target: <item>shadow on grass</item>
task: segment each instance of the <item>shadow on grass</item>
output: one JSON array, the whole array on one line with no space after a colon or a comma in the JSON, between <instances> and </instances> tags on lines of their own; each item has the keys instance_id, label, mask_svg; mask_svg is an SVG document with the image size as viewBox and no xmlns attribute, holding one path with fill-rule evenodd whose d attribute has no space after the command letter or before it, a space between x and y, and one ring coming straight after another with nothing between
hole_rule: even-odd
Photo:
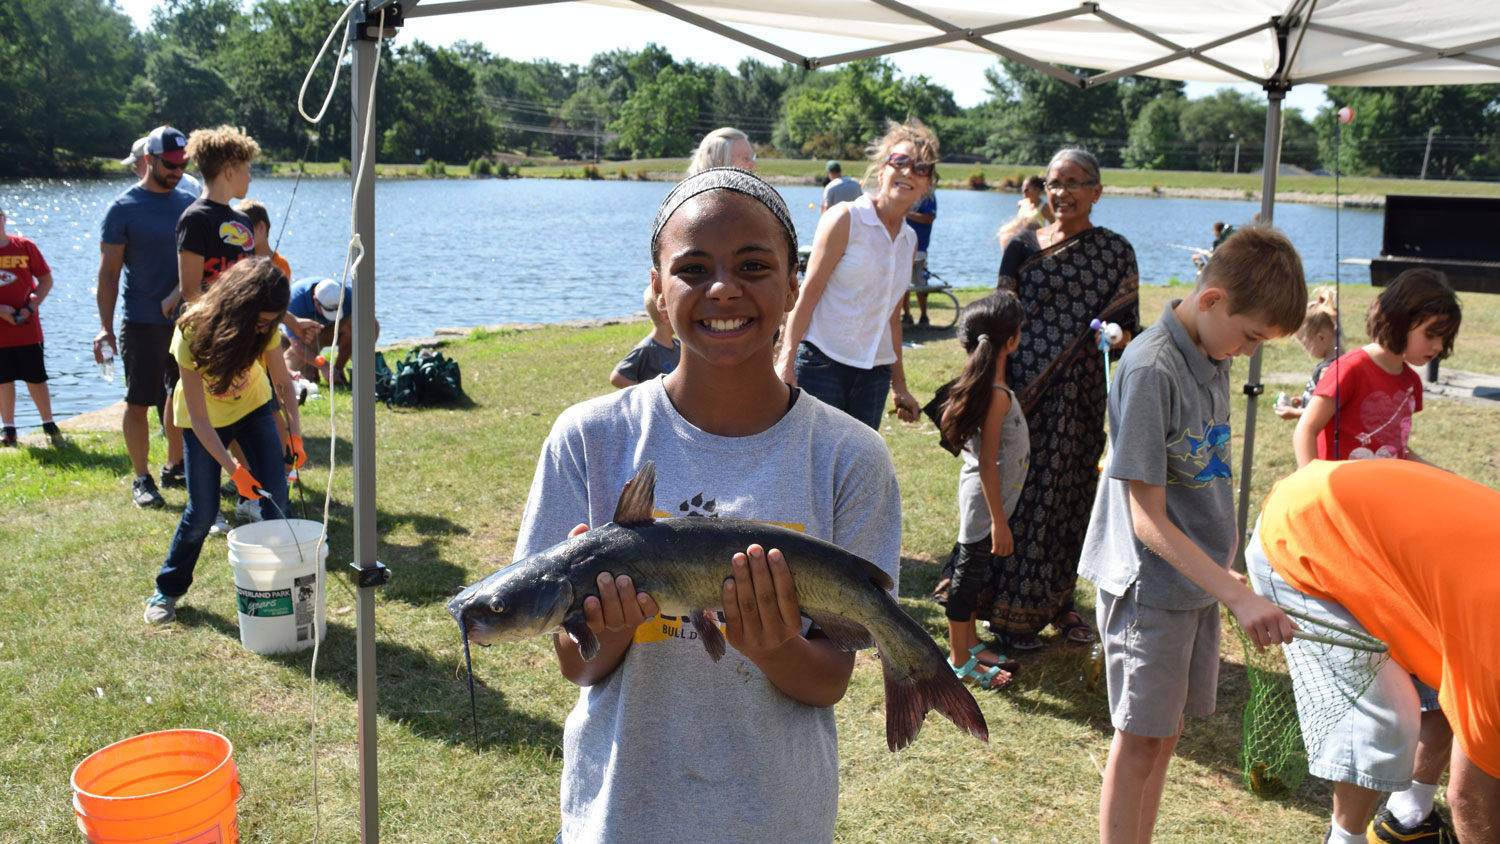
<instances>
[{"instance_id":1,"label":"shadow on grass","mask_svg":"<svg viewBox=\"0 0 1500 844\"><path fill-rule=\"evenodd\" d=\"M1024 707L1028 718L1032 713L1086 725L1106 739L1113 735L1104 677L1099 678L1092 693L1086 690L1085 674L1091 648L1066 641L1055 631L1045 649L1007 654L1023 664L1012 694L1028 695ZM1216 715L1189 719L1174 755L1191 760L1219 774L1230 788L1243 789L1240 757L1243 740L1243 718L1249 695L1248 679L1243 665L1221 660L1217 696ZM912 599L901 607L944 647L947 640L947 619L942 607L929 597L941 573L941 559L936 564L912 557L902 557L901 597ZM1331 786L1310 776L1295 790L1265 800L1316 815L1327 811L1331 803ZM1227 628L1222 632L1228 642L1235 634ZM1092 613L1081 607L1084 617L1092 623Z\"/></svg>"},{"instance_id":2,"label":"shadow on grass","mask_svg":"<svg viewBox=\"0 0 1500 844\"><path fill-rule=\"evenodd\" d=\"M380 716L399 723L424 738L452 745L474 746L474 732L467 683L461 662L446 662L426 652L395 642L382 630L376 646L377 697ZM521 713L509 705L504 694L475 679L475 695L480 731L480 750L519 750L526 747L559 747L562 741L561 723ZM335 683L350 700L357 698L357 633L352 624L328 624L327 634L319 650L319 680ZM240 638L237 619L192 606L179 608L178 623L186 627L210 627L231 640ZM312 650L269 655L264 658L306 675L311 665Z\"/></svg>"},{"instance_id":3,"label":"shadow on grass","mask_svg":"<svg viewBox=\"0 0 1500 844\"><path fill-rule=\"evenodd\" d=\"M76 470L95 471L112 476L133 474L128 454L96 451L73 444L63 448L39 447L28 445L24 447L28 455L44 468L59 470Z\"/></svg>"}]
</instances>

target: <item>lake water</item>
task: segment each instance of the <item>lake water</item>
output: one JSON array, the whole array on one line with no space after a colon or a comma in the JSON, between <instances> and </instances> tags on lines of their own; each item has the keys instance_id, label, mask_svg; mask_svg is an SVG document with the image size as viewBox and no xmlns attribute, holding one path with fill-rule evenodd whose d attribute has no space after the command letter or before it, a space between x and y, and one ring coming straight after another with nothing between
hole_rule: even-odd
<instances>
[{"instance_id":1,"label":"lake water","mask_svg":"<svg viewBox=\"0 0 1500 844\"><path fill-rule=\"evenodd\" d=\"M649 268L648 242L655 209L672 185L652 182L529 180L381 181L377 187L376 312L382 326L381 343L430 336L435 328L620 316L638 311ZM124 397L123 368L118 366L114 384L99 379L90 344L99 329L96 293L99 223L109 202L130 184L125 180L0 182L0 208L7 210L9 231L34 239L51 266L56 287L41 310L54 412L57 419L104 407ZM1259 202L1106 197L1096 206L1093 221L1125 235L1135 248L1143 284L1192 279L1191 252L1173 245L1209 246L1213 220L1242 224L1259 210ZM340 275L349 234L349 182L339 179L304 180L295 189L292 178L258 178L249 193L272 211L274 243L288 210L290 218L278 246L297 278ZM993 232L1015 212L1016 193L942 190L930 250L929 268L955 287L992 285L1001 255ZM1335 278L1335 211L1327 207L1286 204L1277 207L1276 220L1300 249L1310 281ZM1340 222L1341 257L1372 257L1379 253L1383 213L1344 208ZM779 188L791 208L802 244L812 242L822 190L808 185ZM40 424L24 388L18 385L17 421L22 427ZM1345 266L1341 274L1345 283L1369 283L1366 269Z\"/></svg>"}]
</instances>

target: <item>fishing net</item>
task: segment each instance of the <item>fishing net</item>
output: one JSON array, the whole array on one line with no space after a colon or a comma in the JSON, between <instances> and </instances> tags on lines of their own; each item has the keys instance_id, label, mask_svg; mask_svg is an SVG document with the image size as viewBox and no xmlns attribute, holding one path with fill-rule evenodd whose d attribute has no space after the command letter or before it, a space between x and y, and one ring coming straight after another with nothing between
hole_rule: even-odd
<instances>
[{"instance_id":1,"label":"fishing net","mask_svg":"<svg viewBox=\"0 0 1500 844\"><path fill-rule=\"evenodd\" d=\"M1384 643L1364 633L1288 610L1301 627L1293 644L1257 651L1243 630L1235 625L1244 651L1248 677L1249 694L1244 713L1241 767L1245 786L1261 797L1273 798L1295 791L1307 774L1309 756L1316 757L1324 741L1371 685L1389 656Z\"/></svg>"}]
</instances>

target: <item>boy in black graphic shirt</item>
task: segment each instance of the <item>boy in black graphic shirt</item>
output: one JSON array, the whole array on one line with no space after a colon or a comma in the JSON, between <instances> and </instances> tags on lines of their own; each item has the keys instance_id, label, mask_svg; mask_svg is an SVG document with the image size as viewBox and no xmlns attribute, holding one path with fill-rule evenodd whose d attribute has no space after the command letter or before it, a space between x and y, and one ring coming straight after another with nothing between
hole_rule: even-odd
<instances>
[{"instance_id":1,"label":"boy in black graphic shirt","mask_svg":"<svg viewBox=\"0 0 1500 844\"><path fill-rule=\"evenodd\" d=\"M163 301L163 313L173 315L181 301L195 302L220 274L239 261L254 254L255 240L251 221L247 215L228 206L230 199L244 199L251 179L250 165L260 149L253 139L227 125L212 129L196 130L188 137L187 154L197 162L205 180L204 194L184 211L177 224L179 286Z\"/></svg>"}]
</instances>

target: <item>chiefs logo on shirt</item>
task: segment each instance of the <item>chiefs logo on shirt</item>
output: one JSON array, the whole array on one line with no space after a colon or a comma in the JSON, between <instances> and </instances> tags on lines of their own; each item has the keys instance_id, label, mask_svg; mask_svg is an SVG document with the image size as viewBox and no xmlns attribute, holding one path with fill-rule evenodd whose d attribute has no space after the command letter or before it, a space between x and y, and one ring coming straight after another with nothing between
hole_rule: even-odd
<instances>
[{"instance_id":1,"label":"chiefs logo on shirt","mask_svg":"<svg viewBox=\"0 0 1500 844\"><path fill-rule=\"evenodd\" d=\"M235 221L227 221L220 224L218 233L222 241L228 244L248 249L253 248L253 235L250 229Z\"/></svg>"},{"instance_id":2,"label":"chiefs logo on shirt","mask_svg":"<svg viewBox=\"0 0 1500 844\"><path fill-rule=\"evenodd\" d=\"M4 270L0 270L0 287L6 286L18 280L19 276L14 273Z\"/></svg>"}]
</instances>

